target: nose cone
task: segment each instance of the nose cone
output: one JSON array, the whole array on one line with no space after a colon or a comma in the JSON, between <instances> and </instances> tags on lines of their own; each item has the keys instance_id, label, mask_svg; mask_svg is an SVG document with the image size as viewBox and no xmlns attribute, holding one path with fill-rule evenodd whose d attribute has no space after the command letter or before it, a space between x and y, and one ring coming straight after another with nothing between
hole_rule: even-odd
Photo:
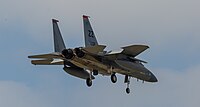
<instances>
[{"instance_id":1,"label":"nose cone","mask_svg":"<svg viewBox=\"0 0 200 107\"><path fill-rule=\"evenodd\" d=\"M152 74L151 79L150 77L149 82L158 82L157 78Z\"/></svg>"}]
</instances>

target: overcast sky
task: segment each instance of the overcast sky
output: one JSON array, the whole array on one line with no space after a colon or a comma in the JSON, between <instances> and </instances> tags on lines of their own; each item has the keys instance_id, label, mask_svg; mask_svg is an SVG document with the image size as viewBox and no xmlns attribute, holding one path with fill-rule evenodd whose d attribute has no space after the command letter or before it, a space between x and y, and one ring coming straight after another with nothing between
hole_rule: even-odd
<instances>
[{"instance_id":1,"label":"overcast sky","mask_svg":"<svg viewBox=\"0 0 200 107\"><path fill-rule=\"evenodd\" d=\"M77 107L84 106L99 107L106 106L125 107L129 106L150 107L196 107L200 105L200 92L199 94L200 87L199 83L200 67L199 55L200 51L200 16L199 12L200 8L200 0L125 0L121 1L111 0L24 0L0 0L0 39L1 59L0 64L1 68L0 73L0 107L7 107ZM91 16L90 21L100 44L107 44L107 50L118 49L123 46L134 44L146 44L151 48L137 57L149 62L145 66L149 68L158 78L159 83L147 83L137 82L135 78L131 80L131 92L128 96L125 92L126 84L123 83L124 76L118 75L118 82L115 84L111 83L110 77L97 76L93 82L93 86L89 88L86 86L85 81L74 77L67 74L62 70L62 66L37 66L31 65L30 61L27 57L28 55L53 52L52 26L51 19L55 18L59 20L59 25L65 42L68 47L84 46L83 38L82 17L83 14Z\"/></svg>"}]
</instances>

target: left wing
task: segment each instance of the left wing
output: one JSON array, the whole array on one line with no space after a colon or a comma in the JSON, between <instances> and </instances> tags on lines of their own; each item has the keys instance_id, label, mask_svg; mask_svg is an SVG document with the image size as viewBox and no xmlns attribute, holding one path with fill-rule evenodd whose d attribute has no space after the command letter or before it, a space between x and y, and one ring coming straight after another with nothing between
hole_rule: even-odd
<instances>
[{"instance_id":1,"label":"left wing","mask_svg":"<svg viewBox=\"0 0 200 107\"><path fill-rule=\"evenodd\" d=\"M45 54L35 55L28 56L28 58L34 58L39 60L31 60L31 63L35 65L63 65L64 63L64 59L63 61L64 58L62 54L58 52L54 52L54 53Z\"/></svg>"},{"instance_id":2,"label":"left wing","mask_svg":"<svg viewBox=\"0 0 200 107\"><path fill-rule=\"evenodd\" d=\"M42 60L31 60L31 63L35 65L63 65L64 63L64 61L59 59L57 60L49 59L46 59Z\"/></svg>"}]
</instances>

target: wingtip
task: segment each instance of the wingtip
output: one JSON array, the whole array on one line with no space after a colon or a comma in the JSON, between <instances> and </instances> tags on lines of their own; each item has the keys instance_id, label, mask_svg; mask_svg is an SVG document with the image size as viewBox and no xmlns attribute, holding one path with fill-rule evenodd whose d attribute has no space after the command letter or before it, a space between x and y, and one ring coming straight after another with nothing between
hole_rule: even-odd
<instances>
[{"instance_id":1,"label":"wingtip","mask_svg":"<svg viewBox=\"0 0 200 107\"><path fill-rule=\"evenodd\" d=\"M28 58L33 58L30 56L28 56Z\"/></svg>"}]
</instances>

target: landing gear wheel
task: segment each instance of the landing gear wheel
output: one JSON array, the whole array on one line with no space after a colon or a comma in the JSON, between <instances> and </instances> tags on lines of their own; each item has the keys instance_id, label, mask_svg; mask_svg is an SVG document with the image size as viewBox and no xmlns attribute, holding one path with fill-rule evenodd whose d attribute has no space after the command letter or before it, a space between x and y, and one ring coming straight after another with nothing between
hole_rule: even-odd
<instances>
[{"instance_id":1,"label":"landing gear wheel","mask_svg":"<svg viewBox=\"0 0 200 107\"><path fill-rule=\"evenodd\" d=\"M112 74L111 76L111 80L114 84L115 83L117 82L117 78L115 74Z\"/></svg>"},{"instance_id":2,"label":"landing gear wheel","mask_svg":"<svg viewBox=\"0 0 200 107\"><path fill-rule=\"evenodd\" d=\"M89 78L87 78L86 81L86 83L88 87L92 86L92 80Z\"/></svg>"},{"instance_id":3,"label":"landing gear wheel","mask_svg":"<svg viewBox=\"0 0 200 107\"><path fill-rule=\"evenodd\" d=\"M130 88L126 88L126 93L129 94L130 92Z\"/></svg>"}]
</instances>

